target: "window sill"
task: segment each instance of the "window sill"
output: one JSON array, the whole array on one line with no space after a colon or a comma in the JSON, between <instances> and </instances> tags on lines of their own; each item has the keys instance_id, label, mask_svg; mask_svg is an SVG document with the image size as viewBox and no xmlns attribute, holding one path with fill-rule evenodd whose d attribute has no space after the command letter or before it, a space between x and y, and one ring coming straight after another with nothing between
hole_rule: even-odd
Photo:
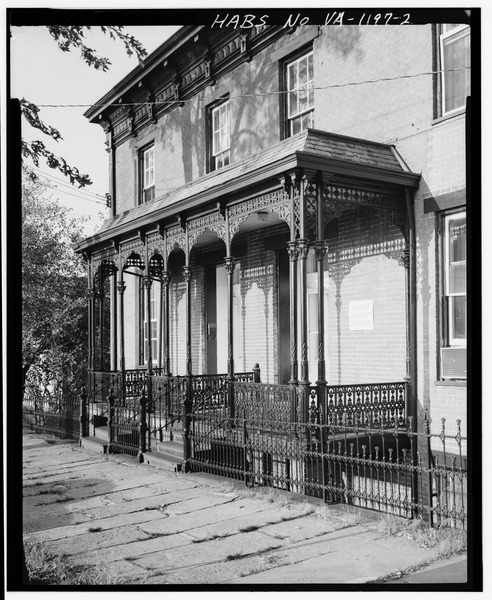
<instances>
[{"instance_id":1,"label":"window sill","mask_svg":"<svg viewBox=\"0 0 492 600\"><path fill-rule=\"evenodd\" d=\"M460 117L465 115L466 111L465 107L462 108L457 110L446 114L442 116L431 121L431 126L437 125L441 123L457 117Z\"/></svg>"},{"instance_id":2,"label":"window sill","mask_svg":"<svg viewBox=\"0 0 492 600\"><path fill-rule=\"evenodd\" d=\"M434 383L436 387L466 387L467 385L467 380L459 379L453 380L449 379L451 380L443 380L435 381Z\"/></svg>"}]
</instances>

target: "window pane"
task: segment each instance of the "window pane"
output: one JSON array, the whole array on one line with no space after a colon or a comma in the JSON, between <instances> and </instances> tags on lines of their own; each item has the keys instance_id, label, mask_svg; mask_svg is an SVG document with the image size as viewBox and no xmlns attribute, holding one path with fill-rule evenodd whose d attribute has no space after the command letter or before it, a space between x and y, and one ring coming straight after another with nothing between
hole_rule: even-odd
<instances>
[{"instance_id":1,"label":"window pane","mask_svg":"<svg viewBox=\"0 0 492 600\"><path fill-rule=\"evenodd\" d=\"M307 84L308 76L308 71L307 58L304 58L299 61L299 87L304 86Z\"/></svg>"},{"instance_id":2,"label":"window pane","mask_svg":"<svg viewBox=\"0 0 492 600\"><path fill-rule=\"evenodd\" d=\"M465 105L466 96L469 95L470 85L470 66L470 38L469 29L443 39L443 57L444 83L444 111L447 112L457 109Z\"/></svg>"},{"instance_id":3,"label":"window pane","mask_svg":"<svg viewBox=\"0 0 492 600\"><path fill-rule=\"evenodd\" d=\"M450 338L456 340L466 338L466 297L462 296L450 297L450 323L451 327Z\"/></svg>"},{"instance_id":4,"label":"window pane","mask_svg":"<svg viewBox=\"0 0 492 600\"><path fill-rule=\"evenodd\" d=\"M302 125L300 116L297 118L292 120L291 123L291 134L294 135L300 132L301 130L301 125Z\"/></svg>"},{"instance_id":5,"label":"window pane","mask_svg":"<svg viewBox=\"0 0 492 600\"><path fill-rule=\"evenodd\" d=\"M466 293L466 263L456 263L450 265L449 276L449 293L451 294Z\"/></svg>"},{"instance_id":6,"label":"window pane","mask_svg":"<svg viewBox=\"0 0 492 600\"><path fill-rule=\"evenodd\" d=\"M454 219L450 219L449 226L449 254L450 258L449 259L451 263L466 260L466 216Z\"/></svg>"}]
</instances>

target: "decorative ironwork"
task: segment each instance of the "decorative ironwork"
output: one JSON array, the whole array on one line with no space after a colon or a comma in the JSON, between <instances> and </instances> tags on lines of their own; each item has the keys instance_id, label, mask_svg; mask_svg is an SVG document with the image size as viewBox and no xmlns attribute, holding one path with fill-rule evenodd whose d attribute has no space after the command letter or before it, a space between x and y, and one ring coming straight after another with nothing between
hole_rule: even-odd
<instances>
[{"instance_id":1,"label":"decorative ironwork","mask_svg":"<svg viewBox=\"0 0 492 600\"><path fill-rule=\"evenodd\" d=\"M167 230L167 250L168 258L172 251L176 249L182 249L186 254L187 250L186 233L180 225L175 226L171 227Z\"/></svg>"},{"instance_id":2,"label":"decorative ironwork","mask_svg":"<svg viewBox=\"0 0 492 600\"><path fill-rule=\"evenodd\" d=\"M197 240L204 232L207 228L210 232L215 232L219 238L226 242L227 235L226 222L224 216L219 212L214 212L189 221L188 223L189 239L189 245L190 249L196 244Z\"/></svg>"},{"instance_id":3,"label":"decorative ironwork","mask_svg":"<svg viewBox=\"0 0 492 600\"><path fill-rule=\"evenodd\" d=\"M149 260L149 275L152 277L161 278L164 271L164 262L162 256L158 255L159 254L154 254Z\"/></svg>"},{"instance_id":4,"label":"decorative ironwork","mask_svg":"<svg viewBox=\"0 0 492 600\"><path fill-rule=\"evenodd\" d=\"M260 211L266 211L270 213L277 213L280 219L284 220L290 226L290 199L285 189L280 189L273 192L261 195L234 205L228 208L229 220L229 236L231 240L238 231L242 223L253 213Z\"/></svg>"},{"instance_id":5,"label":"decorative ironwork","mask_svg":"<svg viewBox=\"0 0 492 600\"><path fill-rule=\"evenodd\" d=\"M401 382L397 383L327 386L326 391L327 400L324 414L325 422L339 425L343 422L350 426L355 425L368 425L372 427L400 427L404 425L407 387L407 383Z\"/></svg>"}]
</instances>

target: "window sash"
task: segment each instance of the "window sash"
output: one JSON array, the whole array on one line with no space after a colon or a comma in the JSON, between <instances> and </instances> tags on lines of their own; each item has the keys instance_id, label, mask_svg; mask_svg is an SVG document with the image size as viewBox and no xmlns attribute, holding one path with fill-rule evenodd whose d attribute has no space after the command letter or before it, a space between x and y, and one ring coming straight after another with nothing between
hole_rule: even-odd
<instances>
[{"instance_id":1,"label":"window sash","mask_svg":"<svg viewBox=\"0 0 492 600\"><path fill-rule=\"evenodd\" d=\"M442 33L440 37L440 56L442 99L442 111L443 115L464 108L466 103L466 98L470 92L470 28L466 25L451 26L447 25L443 25ZM450 71L450 69L467 69L465 70Z\"/></svg>"},{"instance_id":2,"label":"window sash","mask_svg":"<svg viewBox=\"0 0 492 600\"><path fill-rule=\"evenodd\" d=\"M444 268L445 290L447 312L448 342L449 346L466 345L466 297L467 293L466 286L466 211L445 216L445 234L444 238L445 250L444 255L445 261Z\"/></svg>"},{"instance_id":3,"label":"window sash","mask_svg":"<svg viewBox=\"0 0 492 600\"><path fill-rule=\"evenodd\" d=\"M313 52L311 51L286 65L287 109L287 118L289 122L289 126L290 134L293 135L314 125L314 79Z\"/></svg>"},{"instance_id":4,"label":"window sash","mask_svg":"<svg viewBox=\"0 0 492 600\"><path fill-rule=\"evenodd\" d=\"M230 135L229 112L229 102L225 102L212 110L212 153L213 157L223 156L230 151Z\"/></svg>"}]
</instances>

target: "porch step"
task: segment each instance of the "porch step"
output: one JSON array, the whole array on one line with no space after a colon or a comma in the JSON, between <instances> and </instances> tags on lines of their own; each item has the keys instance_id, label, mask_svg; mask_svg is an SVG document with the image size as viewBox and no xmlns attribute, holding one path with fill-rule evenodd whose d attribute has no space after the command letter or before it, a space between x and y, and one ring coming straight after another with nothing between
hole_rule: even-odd
<instances>
[{"instance_id":1,"label":"porch step","mask_svg":"<svg viewBox=\"0 0 492 600\"><path fill-rule=\"evenodd\" d=\"M178 472L182 472L182 452L180 457L179 457L158 451L153 451L145 453L144 458L144 463L163 469L167 471Z\"/></svg>"},{"instance_id":2,"label":"porch step","mask_svg":"<svg viewBox=\"0 0 492 600\"><path fill-rule=\"evenodd\" d=\"M91 452L103 454L106 454L108 445L105 441L100 438L93 436L89 436L87 437L82 437L80 443L81 447Z\"/></svg>"},{"instance_id":3,"label":"porch step","mask_svg":"<svg viewBox=\"0 0 492 600\"><path fill-rule=\"evenodd\" d=\"M168 456L172 457L173 461L183 461L183 445L182 441L166 441L164 442L156 442L157 453Z\"/></svg>"},{"instance_id":4,"label":"porch step","mask_svg":"<svg viewBox=\"0 0 492 600\"><path fill-rule=\"evenodd\" d=\"M107 426L100 426L95 428L95 437L107 443L109 442L109 427Z\"/></svg>"}]
</instances>

